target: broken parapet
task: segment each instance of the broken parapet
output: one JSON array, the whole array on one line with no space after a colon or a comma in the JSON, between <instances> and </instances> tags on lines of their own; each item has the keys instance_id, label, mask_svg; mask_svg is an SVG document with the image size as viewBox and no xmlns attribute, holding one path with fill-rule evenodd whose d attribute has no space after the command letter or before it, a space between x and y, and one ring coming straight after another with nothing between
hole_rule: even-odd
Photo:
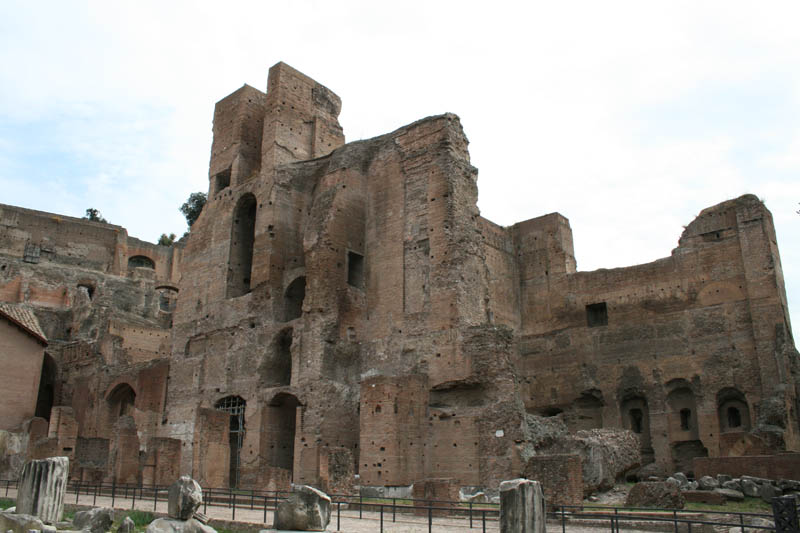
<instances>
[{"instance_id":1,"label":"broken parapet","mask_svg":"<svg viewBox=\"0 0 800 533\"><path fill-rule=\"evenodd\" d=\"M502 482L499 487L500 493L500 533L545 533L545 505L543 493L539 482L521 478Z\"/></svg>"},{"instance_id":2,"label":"broken parapet","mask_svg":"<svg viewBox=\"0 0 800 533\"><path fill-rule=\"evenodd\" d=\"M67 457L53 457L45 459L30 461L24 466L20 480L16 509L18 514L27 514L35 516L43 521L50 524L60 521L63 513L63 505L69 469L69 461Z\"/></svg>"}]
</instances>

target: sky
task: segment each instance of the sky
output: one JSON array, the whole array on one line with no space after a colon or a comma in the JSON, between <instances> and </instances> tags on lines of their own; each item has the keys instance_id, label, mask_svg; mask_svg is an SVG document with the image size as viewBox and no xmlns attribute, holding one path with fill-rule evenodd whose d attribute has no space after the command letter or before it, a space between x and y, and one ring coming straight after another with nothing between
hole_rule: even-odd
<instances>
[{"instance_id":1,"label":"sky","mask_svg":"<svg viewBox=\"0 0 800 533\"><path fill-rule=\"evenodd\" d=\"M616 1L362 1L189 1L83 2L2 0L0 16L0 203L80 217L91 206L138 238L155 242L161 233L183 233L187 226L178 208L193 191L207 191L213 104L245 83L265 91L269 66L282 60L330 88L343 99L340 121L348 141L381 135L426 116L449 112L458 114L470 143L471 161L479 170L479 205L482 215L503 226L556 211L570 219L579 271L628 266L669 256L684 227L704 208L749 192L762 199L774 216L793 324L800 328L800 33L799 2L675 1L668 2Z\"/></svg>"}]
</instances>

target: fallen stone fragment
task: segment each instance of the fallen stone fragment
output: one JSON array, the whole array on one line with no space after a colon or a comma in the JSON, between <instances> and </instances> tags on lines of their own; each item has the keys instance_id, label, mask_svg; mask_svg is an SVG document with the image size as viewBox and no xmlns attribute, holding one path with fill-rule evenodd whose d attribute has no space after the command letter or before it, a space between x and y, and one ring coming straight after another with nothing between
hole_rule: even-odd
<instances>
[{"instance_id":1,"label":"fallen stone fragment","mask_svg":"<svg viewBox=\"0 0 800 533\"><path fill-rule=\"evenodd\" d=\"M170 486L168 493L168 514L170 518L181 520L189 520L202 503L202 488L195 480L188 476L182 476Z\"/></svg>"},{"instance_id":2,"label":"fallen stone fragment","mask_svg":"<svg viewBox=\"0 0 800 533\"><path fill-rule=\"evenodd\" d=\"M712 505L724 505L727 501L724 495L714 491L687 490L682 493L687 503L700 503Z\"/></svg>"},{"instance_id":3,"label":"fallen stone fragment","mask_svg":"<svg viewBox=\"0 0 800 533\"><path fill-rule=\"evenodd\" d=\"M41 520L34 516L26 514L19 514L0 511L0 531L5 532L12 531L15 533L28 533L29 530L37 530L42 531L44 528L44 524Z\"/></svg>"},{"instance_id":4,"label":"fallen stone fragment","mask_svg":"<svg viewBox=\"0 0 800 533\"><path fill-rule=\"evenodd\" d=\"M73 526L77 529L84 531L88 531L92 533L103 533L110 530L114 520L114 511L110 508L95 508L89 510L76 512L73 521Z\"/></svg>"},{"instance_id":5,"label":"fallen stone fragment","mask_svg":"<svg viewBox=\"0 0 800 533\"><path fill-rule=\"evenodd\" d=\"M727 500L734 501L744 501L744 494L740 491L731 489L723 488L718 488L713 490L713 492L718 493L724 496Z\"/></svg>"},{"instance_id":6,"label":"fallen stone fragment","mask_svg":"<svg viewBox=\"0 0 800 533\"><path fill-rule=\"evenodd\" d=\"M722 488L734 490L739 491L743 490L742 489L741 481L736 479L734 480L728 481L722 484Z\"/></svg>"},{"instance_id":7,"label":"fallen stone fragment","mask_svg":"<svg viewBox=\"0 0 800 533\"><path fill-rule=\"evenodd\" d=\"M716 479L710 476L703 476L698 480L698 488L701 490L712 490L719 487L719 485Z\"/></svg>"},{"instance_id":8,"label":"fallen stone fragment","mask_svg":"<svg viewBox=\"0 0 800 533\"><path fill-rule=\"evenodd\" d=\"M747 479L743 479L740 484L741 484L741 490L745 496L750 497L760 497L760 489L759 485Z\"/></svg>"},{"instance_id":9,"label":"fallen stone fragment","mask_svg":"<svg viewBox=\"0 0 800 533\"><path fill-rule=\"evenodd\" d=\"M18 513L36 516L44 523L54 523L61 520L63 512L63 505L69 469L69 459L65 457L52 457L46 459L29 461L24 467L20 478L16 508Z\"/></svg>"},{"instance_id":10,"label":"fallen stone fragment","mask_svg":"<svg viewBox=\"0 0 800 533\"><path fill-rule=\"evenodd\" d=\"M146 529L146 533L216 533L215 529L209 526L203 524L192 518L188 520L182 520L171 518L159 518L150 523Z\"/></svg>"},{"instance_id":11,"label":"fallen stone fragment","mask_svg":"<svg viewBox=\"0 0 800 533\"><path fill-rule=\"evenodd\" d=\"M724 483L733 479L732 476L725 474L717 474L716 478L719 485L719 486L723 486L723 482Z\"/></svg>"},{"instance_id":12,"label":"fallen stone fragment","mask_svg":"<svg viewBox=\"0 0 800 533\"><path fill-rule=\"evenodd\" d=\"M540 482L521 478L500 482L500 533L545 533L545 502Z\"/></svg>"},{"instance_id":13,"label":"fallen stone fragment","mask_svg":"<svg viewBox=\"0 0 800 533\"><path fill-rule=\"evenodd\" d=\"M761 484L760 487L760 495L763 501L771 504L773 497L778 497L783 495L783 491L777 487L770 484Z\"/></svg>"},{"instance_id":14,"label":"fallen stone fragment","mask_svg":"<svg viewBox=\"0 0 800 533\"><path fill-rule=\"evenodd\" d=\"M780 479L777 483L778 488L785 491L800 491L800 481L784 479Z\"/></svg>"},{"instance_id":15,"label":"fallen stone fragment","mask_svg":"<svg viewBox=\"0 0 800 533\"><path fill-rule=\"evenodd\" d=\"M279 503L275 516L274 528L280 530L311 531L324 531L330 522L331 506L331 499L322 491L306 485L296 485L286 500Z\"/></svg>"},{"instance_id":16,"label":"fallen stone fragment","mask_svg":"<svg viewBox=\"0 0 800 533\"><path fill-rule=\"evenodd\" d=\"M653 507L675 509L682 509L686 503L683 494L677 486L673 484L665 482L639 482L632 487L626 499L625 506L630 507Z\"/></svg>"},{"instance_id":17,"label":"fallen stone fragment","mask_svg":"<svg viewBox=\"0 0 800 533\"><path fill-rule=\"evenodd\" d=\"M685 474L681 472L675 472L672 477L679 481L681 487L688 485L689 481Z\"/></svg>"}]
</instances>

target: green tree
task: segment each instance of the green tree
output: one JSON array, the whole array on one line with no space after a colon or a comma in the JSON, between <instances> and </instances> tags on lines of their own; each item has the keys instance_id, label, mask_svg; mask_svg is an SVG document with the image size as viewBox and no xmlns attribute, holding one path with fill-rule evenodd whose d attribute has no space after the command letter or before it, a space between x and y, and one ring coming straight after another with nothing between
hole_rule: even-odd
<instances>
[{"instance_id":1,"label":"green tree","mask_svg":"<svg viewBox=\"0 0 800 533\"><path fill-rule=\"evenodd\" d=\"M198 218L207 200L207 195L202 192L196 192L191 194L185 203L180 208L180 210L185 217L190 228Z\"/></svg>"},{"instance_id":2,"label":"green tree","mask_svg":"<svg viewBox=\"0 0 800 533\"><path fill-rule=\"evenodd\" d=\"M167 246L171 246L175 242L176 238L176 234L174 233L167 234L163 233L160 237L157 243L158 245Z\"/></svg>"},{"instance_id":3,"label":"green tree","mask_svg":"<svg viewBox=\"0 0 800 533\"><path fill-rule=\"evenodd\" d=\"M88 208L84 217L82 218L92 221L104 223L107 223L107 221L96 208Z\"/></svg>"}]
</instances>

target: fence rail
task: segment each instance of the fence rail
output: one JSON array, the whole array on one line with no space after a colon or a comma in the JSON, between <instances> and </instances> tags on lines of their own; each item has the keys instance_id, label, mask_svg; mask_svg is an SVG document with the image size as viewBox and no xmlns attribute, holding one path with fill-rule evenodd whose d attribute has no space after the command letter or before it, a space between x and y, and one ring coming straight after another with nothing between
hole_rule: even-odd
<instances>
[{"instance_id":1,"label":"fence rail","mask_svg":"<svg viewBox=\"0 0 800 533\"><path fill-rule=\"evenodd\" d=\"M551 527L557 524L564 533L568 526L593 526L608 529L616 533L623 527L647 527L691 533L693 527L703 526L740 528L742 533L755 530L776 531L775 527L752 524L755 518L774 520L773 515L763 513L649 508L611 507L596 505L561 505L548 510L546 514ZM431 499L395 498L369 498L358 495L331 494L332 506L332 521L336 519L336 529L341 530L341 519L369 519L379 522L379 531L383 533L386 522L408 521L410 514L431 533L435 526L480 528L485 533L488 528L497 530L500 513L499 504L467 502ZM147 510L151 501L153 511L158 510L158 504L167 502L169 486L69 481L65 503L86 504L86 497L91 498L91 505L96 506L98 498L110 498L112 507L120 507L122 500L133 509ZM285 500L290 492L253 489L203 488L203 515L209 515L209 509L230 509L230 520L235 521L237 510L259 511L263 524L267 524L268 513L276 510L279 502ZM15 497L19 482L14 480L0 480L0 493L8 497L13 487ZM69 499L74 494L74 502Z\"/></svg>"}]
</instances>

